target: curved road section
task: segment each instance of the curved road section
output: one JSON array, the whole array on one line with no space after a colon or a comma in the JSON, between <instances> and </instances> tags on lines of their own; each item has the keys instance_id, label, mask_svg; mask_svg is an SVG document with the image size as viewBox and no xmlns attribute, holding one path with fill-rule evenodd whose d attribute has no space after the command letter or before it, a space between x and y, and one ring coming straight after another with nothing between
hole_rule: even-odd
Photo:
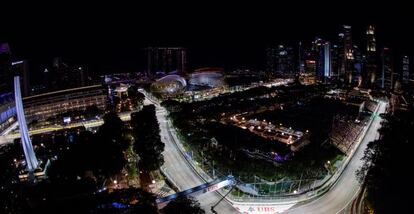
<instances>
[{"instance_id":1,"label":"curved road section","mask_svg":"<svg viewBox=\"0 0 414 214\"><path fill-rule=\"evenodd\" d=\"M371 125L368 129L358 148L355 152L353 157L350 161L337 181L328 192L315 200L302 205L298 205L286 211L285 213L292 214L306 213L309 214L333 214L346 213L345 209L357 195L360 189L360 185L356 179L355 173L363 163L361 159L369 142L370 142L379 138L378 130L381 126L382 117L374 117ZM381 101L379 105L378 113L385 113L387 104Z\"/></svg>"},{"instance_id":2,"label":"curved road section","mask_svg":"<svg viewBox=\"0 0 414 214\"><path fill-rule=\"evenodd\" d=\"M165 162L162 168L163 172L172 183L181 191L203 184L205 181L198 175L179 150L175 143L176 137L169 128L169 124L167 118L167 111L157 102L150 99L146 96L143 104L154 104L156 107L156 114L160 127L161 133L160 131L161 140L165 143L165 148L163 153ZM201 207L208 213L211 213L210 209L215 203L221 199L221 196L215 192L208 193L196 196L196 198L200 203ZM238 213L225 199L214 209L219 213L227 214Z\"/></svg>"},{"instance_id":3,"label":"curved road section","mask_svg":"<svg viewBox=\"0 0 414 214\"><path fill-rule=\"evenodd\" d=\"M368 143L378 138L379 135L377 130L381 127L382 118L378 117L374 117L363 138L350 161L336 182L327 193L313 200L297 204L293 203L292 204L273 202L262 202L258 201L254 203L249 202L243 203L224 200L214 209L221 214L244 212L242 213L277 213L300 214L304 213L313 214L331 214L346 213L346 208L356 196L360 189L360 185L356 179L355 173L363 163L361 159ZM205 182L183 155L176 144L178 140L173 130L170 130L167 115L167 111L156 102L146 96L144 104L155 104L157 117L160 127L162 140L165 144L164 158L165 162L163 170L167 177L180 191L188 189L201 184ZM211 206L221 199L222 196L216 192L212 192L206 194L195 196L207 213L210 213ZM377 114L384 113L386 109L386 103L380 102L378 109Z\"/></svg>"}]
</instances>

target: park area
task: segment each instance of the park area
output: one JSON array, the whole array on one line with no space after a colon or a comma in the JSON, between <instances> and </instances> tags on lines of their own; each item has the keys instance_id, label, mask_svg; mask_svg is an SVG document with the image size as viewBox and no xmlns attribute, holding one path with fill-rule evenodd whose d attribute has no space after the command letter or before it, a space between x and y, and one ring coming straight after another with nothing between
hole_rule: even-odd
<instances>
[{"instance_id":1,"label":"park area","mask_svg":"<svg viewBox=\"0 0 414 214\"><path fill-rule=\"evenodd\" d=\"M347 103L340 100L324 98L324 94L328 89L318 86L303 86L293 85L288 87L254 88L246 91L227 94L208 100L198 102L186 103L167 100L162 103L170 112L169 116L186 148L201 167L205 169L211 175L216 176L232 174L243 182L252 183L259 181L267 181L272 182L305 179L311 180L320 179L333 172L347 153L336 144L343 131L353 132L349 138L340 138L351 146L369 118L369 112L361 111L360 105ZM268 189L264 192L272 192L277 191Z\"/></svg>"}]
</instances>

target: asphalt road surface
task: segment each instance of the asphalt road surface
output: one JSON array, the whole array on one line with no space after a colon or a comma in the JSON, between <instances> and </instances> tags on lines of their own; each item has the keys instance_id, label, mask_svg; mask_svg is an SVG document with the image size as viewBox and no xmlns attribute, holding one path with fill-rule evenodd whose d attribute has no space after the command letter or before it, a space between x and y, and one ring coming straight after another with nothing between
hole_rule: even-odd
<instances>
[{"instance_id":1,"label":"asphalt road surface","mask_svg":"<svg viewBox=\"0 0 414 214\"><path fill-rule=\"evenodd\" d=\"M185 159L175 144L174 140L175 136L172 135L176 134L170 130L167 121L167 111L157 103L146 98L143 104L154 104L156 107L156 114L158 121L160 125L161 134L161 139L165 145L165 149L163 153L165 162L163 166L168 175L172 177L176 186L181 190L185 190L205 183L193 170L192 168ZM211 192L204 194L195 196L198 201L199 201L201 206L207 213L211 213L211 207L221 199L221 196L215 192ZM215 209L217 213L224 214L239 213L224 199Z\"/></svg>"},{"instance_id":2,"label":"asphalt road surface","mask_svg":"<svg viewBox=\"0 0 414 214\"><path fill-rule=\"evenodd\" d=\"M356 196L360 188L360 185L356 179L355 173L363 163L361 159L368 143L380 137L377 130L381 127L382 118L375 116L370 127L367 131L360 145L355 152L353 157L350 161L335 185L325 194L311 202L293 207L284 213L293 214L300 214L304 213L309 214L331 214L344 213L346 208ZM386 108L386 103L381 103L378 112L380 113L384 113Z\"/></svg>"}]
</instances>

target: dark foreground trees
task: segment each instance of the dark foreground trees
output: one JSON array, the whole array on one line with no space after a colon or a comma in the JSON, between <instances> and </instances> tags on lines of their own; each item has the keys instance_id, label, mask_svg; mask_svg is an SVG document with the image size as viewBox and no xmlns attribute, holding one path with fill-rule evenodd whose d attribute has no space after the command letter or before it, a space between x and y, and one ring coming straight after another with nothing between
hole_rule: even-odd
<instances>
[{"instance_id":1,"label":"dark foreground trees","mask_svg":"<svg viewBox=\"0 0 414 214\"><path fill-rule=\"evenodd\" d=\"M4 179L0 181L0 213L143 213L147 214L158 213L155 203L155 196L142 189L129 188L125 189L115 189L107 190L103 187L124 169L126 162L124 152L131 144L131 140L128 136L130 131L115 113L109 113L104 116L104 123L95 133L88 131L83 131L76 135L74 142L68 142L56 135L54 143L59 149L55 149L52 163L47 174L50 179L39 181L34 184L30 182L26 183L12 182L17 177L17 173L12 166L14 155L22 153L10 150L0 150L5 152L0 155L0 177ZM155 110L152 115L155 116Z\"/></svg>"},{"instance_id":2,"label":"dark foreground trees","mask_svg":"<svg viewBox=\"0 0 414 214\"><path fill-rule=\"evenodd\" d=\"M70 214L77 213L116 213L114 214L129 213L157 214L158 212L155 202L155 196L141 189L137 188L119 189L111 191L95 192L97 191L86 191L90 186L90 181L85 180L74 183L67 183L63 184L46 182L42 182L35 185L21 184L13 189L12 197L8 198L4 198L5 200L0 208L0 213L20 214L31 213L47 213L45 214L66 213Z\"/></svg>"},{"instance_id":3,"label":"dark foreground trees","mask_svg":"<svg viewBox=\"0 0 414 214\"><path fill-rule=\"evenodd\" d=\"M130 143L127 138L125 132L126 132L124 124L115 113L109 113L104 116L104 123L98 130L96 134L88 131L81 132L77 138L76 142L58 156L57 160L53 162L48 175L52 181L73 180L77 179L79 177L84 177L88 172L92 172L98 183L102 182L121 171L127 162L123 153Z\"/></svg>"},{"instance_id":4,"label":"dark foreground trees","mask_svg":"<svg viewBox=\"0 0 414 214\"><path fill-rule=\"evenodd\" d=\"M164 164L164 159L162 153L164 150L164 144L161 140L160 135L160 131L158 121L156 117L155 106L153 105L147 105L149 106L144 106L142 110L138 112L131 115L131 124L132 124L135 141L134 146L135 151L140 157L139 163L140 169L148 170L149 171L157 169Z\"/></svg>"},{"instance_id":5,"label":"dark foreground trees","mask_svg":"<svg viewBox=\"0 0 414 214\"><path fill-rule=\"evenodd\" d=\"M364 164L357 174L358 178L363 181L363 175L366 174L365 183L367 190L367 201L370 207L378 214L387 213L408 213L410 204L410 195L413 189L412 182L412 171L410 167L412 162L412 155L414 144L414 112L412 109L405 112L397 112L393 115L387 115L379 132L381 137L377 140L369 143L364 155Z\"/></svg>"},{"instance_id":6,"label":"dark foreground trees","mask_svg":"<svg viewBox=\"0 0 414 214\"><path fill-rule=\"evenodd\" d=\"M189 198L184 196L185 197L180 197L168 203L168 205L162 209L162 213L167 214L204 214L205 212L204 210L200 208L200 204L195 200L193 198Z\"/></svg>"}]
</instances>

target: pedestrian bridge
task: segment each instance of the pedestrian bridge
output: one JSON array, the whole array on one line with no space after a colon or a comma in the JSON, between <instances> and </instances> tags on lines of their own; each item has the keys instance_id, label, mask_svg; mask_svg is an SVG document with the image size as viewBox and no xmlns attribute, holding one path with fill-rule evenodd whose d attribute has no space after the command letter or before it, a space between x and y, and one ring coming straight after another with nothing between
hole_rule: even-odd
<instances>
[{"instance_id":1,"label":"pedestrian bridge","mask_svg":"<svg viewBox=\"0 0 414 214\"><path fill-rule=\"evenodd\" d=\"M180 192L164 197L156 199L156 203L159 204L165 203L170 201L180 196L186 196L195 193L200 193L202 194L218 190L227 186L231 186L235 184L235 180L233 176L230 175L224 178L218 179L217 179L213 181L205 183L200 185Z\"/></svg>"}]
</instances>

